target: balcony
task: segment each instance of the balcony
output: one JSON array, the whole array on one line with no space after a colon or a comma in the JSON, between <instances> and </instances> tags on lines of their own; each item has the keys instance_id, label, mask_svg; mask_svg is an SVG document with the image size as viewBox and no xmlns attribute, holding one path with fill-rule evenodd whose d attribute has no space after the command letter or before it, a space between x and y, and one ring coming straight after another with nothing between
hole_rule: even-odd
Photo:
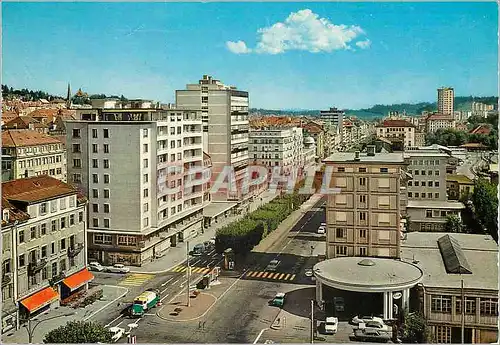
<instances>
[{"instance_id":1,"label":"balcony","mask_svg":"<svg viewBox=\"0 0 500 345\"><path fill-rule=\"evenodd\" d=\"M202 154L188 155L185 154L184 157L184 162L191 162L198 161L202 160Z\"/></svg>"},{"instance_id":2,"label":"balcony","mask_svg":"<svg viewBox=\"0 0 500 345\"><path fill-rule=\"evenodd\" d=\"M12 282L13 280L13 273L4 273L2 277L2 282L1 286L2 288L6 286Z\"/></svg>"},{"instance_id":3,"label":"balcony","mask_svg":"<svg viewBox=\"0 0 500 345\"><path fill-rule=\"evenodd\" d=\"M33 275L34 274L41 270L47 263L47 261L46 259L42 259L40 260L36 260L28 263L28 270L29 274Z\"/></svg>"},{"instance_id":4,"label":"balcony","mask_svg":"<svg viewBox=\"0 0 500 345\"><path fill-rule=\"evenodd\" d=\"M49 279L49 284L50 286L54 286L56 285L66 278L66 273L65 271L61 271L60 273L53 276L51 277L53 278Z\"/></svg>"},{"instance_id":5,"label":"balcony","mask_svg":"<svg viewBox=\"0 0 500 345\"><path fill-rule=\"evenodd\" d=\"M77 243L76 245L72 246L70 246L67 253L69 257L73 257L72 258L78 255L82 250L84 246L83 247L83 243Z\"/></svg>"}]
</instances>

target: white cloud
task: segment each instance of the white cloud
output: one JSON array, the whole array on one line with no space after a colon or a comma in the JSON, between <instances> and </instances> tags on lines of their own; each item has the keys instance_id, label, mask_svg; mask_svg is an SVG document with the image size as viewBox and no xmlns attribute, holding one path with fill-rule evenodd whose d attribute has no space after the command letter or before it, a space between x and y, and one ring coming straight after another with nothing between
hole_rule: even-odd
<instances>
[{"instance_id":1,"label":"white cloud","mask_svg":"<svg viewBox=\"0 0 500 345\"><path fill-rule=\"evenodd\" d=\"M245 42L240 40L240 41L235 42L231 41L227 41L226 43L226 47L233 53L238 54L244 54L252 52L250 51L252 50L247 47Z\"/></svg>"},{"instance_id":2,"label":"white cloud","mask_svg":"<svg viewBox=\"0 0 500 345\"><path fill-rule=\"evenodd\" d=\"M365 40L356 42L356 46L362 49L368 49L371 45L371 41L368 39Z\"/></svg>"},{"instance_id":3,"label":"white cloud","mask_svg":"<svg viewBox=\"0 0 500 345\"><path fill-rule=\"evenodd\" d=\"M259 39L254 52L262 54L279 54L287 51L294 50L308 51L313 53L324 52L331 52L335 50L346 50L351 49L350 43L364 33L361 27L353 25L349 26L341 24L335 25L325 18L320 18L318 14L313 13L310 9L304 9L297 12L292 12L284 22L278 22L268 27L262 28L258 30ZM236 42L227 42L226 44L231 51L235 53L248 53L251 51L243 41Z\"/></svg>"}]
</instances>

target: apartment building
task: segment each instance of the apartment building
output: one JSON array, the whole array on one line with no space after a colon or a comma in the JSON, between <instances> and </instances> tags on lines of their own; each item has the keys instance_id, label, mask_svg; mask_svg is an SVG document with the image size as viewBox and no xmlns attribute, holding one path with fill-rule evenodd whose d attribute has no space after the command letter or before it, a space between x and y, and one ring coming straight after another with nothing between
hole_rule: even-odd
<instances>
[{"instance_id":1,"label":"apartment building","mask_svg":"<svg viewBox=\"0 0 500 345\"><path fill-rule=\"evenodd\" d=\"M376 126L376 131L377 137L381 137L393 141L399 141L403 143L403 147L408 147L415 146L416 140L416 126L409 122L405 120L395 119L386 119Z\"/></svg>"},{"instance_id":2,"label":"apartment building","mask_svg":"<svg viewBox=\"0 0 500 345\"><path fill-rule=\"evenodd\" d=\"M77 120L67 122L67 142L70 180L89 196L88 229L88 252L91 259L107 264L122 263L132 265L140 265L155 258L168 248L174 246L201 231L204 202L203 184L194 185L203 173L203 163L202 124L200 110L161 109L157 103L137 100L131 101L107 100L103 108L83 109L77 110Z\"/></svg>"},{"instance_id":3,"label":"apartment building","mask_svg":"<svg viewBox=\"0 0 500 345\"><path fill-rule=\"evenodd\" d=\"M302 127L304 136L309 136L313 138L315 142L316 150L315 156L321 159L325 158L327 150L326 146L327 136L327 132L322 125L314 121L301 121L300 127Z\"/></svg>"},{"instance_id":4,"label":"apartment building","mask_svg":"<svg viewBox=\"0 0 500 345\"><path fill-rule=\"evenodd\" d=\"M449 165L456 165L459 161L449 153L442 149L424 148L415 148L404 153L408 162L408 174L412 176L407 182L407 194L408 202L406 212L410 219L409 231L444 231L444 227L448 215L455 215L460 217L460 212L464 207L463 203L452 200L448 200L447 189L447 170Z\"/></svg>"},{"instance_id":5,"label":"apartment building","mask_svg":"<svg viewBox=\"0 0 500 345\"><path fill-rule=\"evenodd\" d=\"M29 178L19 179L2 183L2 333L19 326L20 320L35 316L51 307L58 306L60 301L87 287L87 283L93 279L92 274L86 270L86 199L68 184L49 176L37 176Z\"/></svg>"},{"instance_id":6,"label":"apartment building","mask_svg":"<svg viewBox=\"0 0 500 345\"><path fill-rule=\"evenodd\" d=\"M49 135L32 130L26 129L20 129L16 130L2 130L2 171L8 171L7 174L2 173L2 181L21 178L46 175L56 178L64 182L67 178L66 165L66 160L64 144L56 138Z\"/></svg>"},{"instance_id":7,"label":"apartment building","mask_svg":"<svg viewBox=\"0 0 500 345\"><path fill-rule=\"evenodd\" d=\"M416 286L413 295L418 297L415 301L426 320L429 329L430 343L498 343L498 246L491 236L487 235L464 234L428 233L408 233L402 244L402 259L418 266L424 273L422 282ZM464 341L461 340L462 320L464 327ZM464 298L466 303L461 303Z\"/></svg>"},{"instance_id":8,"label":"apartment building","mask_svg":"<svg viewBox=\"0 0 500 345\"><path fill-rule=\"evenodd\" d=\"M454 113L454 89L450 87L442 87L437 89L438 95L437 105L438 107L438 113L440 113L446 115L451 115L451 117Z\"/></svg>"},{"instance_id":9,"label":"apartment building","mask_svg":"<svg viewBox=\"0 0 500 345\"><path fill-rule=\"evenodd\" d=\"M336 153L323 161L326 165L326 173L331 174L330 188L339 188L341 192L328 195L326 221L327 219L326 250L326 258L332 258L343 256L365 256L399 258L400 254L401 211L400 200L400 194L401 176L404 172L405 162L401 153L375 153L375 147L370 145L366 153Z\"/></svg>"},{"instance_id":10,"label":"apartment building","mask_svg":"<svg viewBox=\"0 0 500 345\"><path fill-rule=\"evenodd\" d=\"M249 152L250 158L255 165L264 165L272 171L275 167L279 167L283 175L288 175L292 173L294 169L300 168L304 168L304 141L302 128L293 127L289 128L276 128L267 127L258 129L251 129L249 133Z\"/></svg>"},{"instance_id":11,"label":"apartment building","mask_svg":"<svg viewBox=\"0 0 500 345\"><path fill-rule=\"evenodd\" d=\"M336 108L336 107L332 107L328 110L324 110L320 111L320 117L327 125L335 127L336 131L336 133L341 134L342 134L343 130L343 120L345 115L345 111Z\"/></svg>"},{"instance_id":12,"label":"apartment building","mask_svg":"<svg viewBox=\"0 0 500 345\"><path fill-rule=\"evenodd\" d=\"M437 131L438 129L442 129L455 128L456 123L455 118L451 115L439 113L434 113L426 116L425 120L425 124L426 132L429 133Z\"/></svg>"},{"instance_id":13,"label":"apartment building","mask_svg":"<svg viewBox=\"0 0 500 345\"><path fill-rule=\"evenodd\" d=\"M236 201L244 204L255 192L252 186L246 194L244 183L249 160L248 143L249 122L248 115L249 99L248 92L239 90L235 87L227 85L205 74L198 84L188 84L185 90L176 90L176 108L201 109L203 128L203 150L211 156L212 166L212 178L214 182L225 167L232 167L234 170L236 185L228 188L220 188L217 193L212 193L212 200L217 201Z\"/></svg>"}]
</instances>

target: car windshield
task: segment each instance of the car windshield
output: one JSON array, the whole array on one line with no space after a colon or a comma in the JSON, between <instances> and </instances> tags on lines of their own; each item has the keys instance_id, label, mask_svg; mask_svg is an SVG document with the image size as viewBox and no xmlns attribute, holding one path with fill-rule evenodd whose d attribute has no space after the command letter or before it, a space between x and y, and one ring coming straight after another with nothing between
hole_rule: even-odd
<instances>
[{"instance_id":1,"label":"car windshield","mask_svg":"<svg viewBox=\"0 0 500 345\"><path fill-rule=\"evenodd\" d=\"M337 323L334 321L328 321L327 320L326 325L334 325Z\"/></svg>"}]
</instances>

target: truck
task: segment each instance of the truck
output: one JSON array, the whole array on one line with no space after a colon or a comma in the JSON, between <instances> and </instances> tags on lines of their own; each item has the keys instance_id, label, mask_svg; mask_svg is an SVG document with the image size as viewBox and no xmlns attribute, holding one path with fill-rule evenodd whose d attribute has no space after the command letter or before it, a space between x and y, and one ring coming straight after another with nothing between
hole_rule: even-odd
<instances>
[{"instance_id":1,"label":"truck","mask_svg":"<svg viewBox=\"0 0 500 345\"><path fill-rule=\"evenodd\" d=\"M155 291L146 291L141 294L135 298L131 310L131 315L140 317L148 310L155 307L159 303L160 299L159 293Z\"/></svg>"}]
</instances>

